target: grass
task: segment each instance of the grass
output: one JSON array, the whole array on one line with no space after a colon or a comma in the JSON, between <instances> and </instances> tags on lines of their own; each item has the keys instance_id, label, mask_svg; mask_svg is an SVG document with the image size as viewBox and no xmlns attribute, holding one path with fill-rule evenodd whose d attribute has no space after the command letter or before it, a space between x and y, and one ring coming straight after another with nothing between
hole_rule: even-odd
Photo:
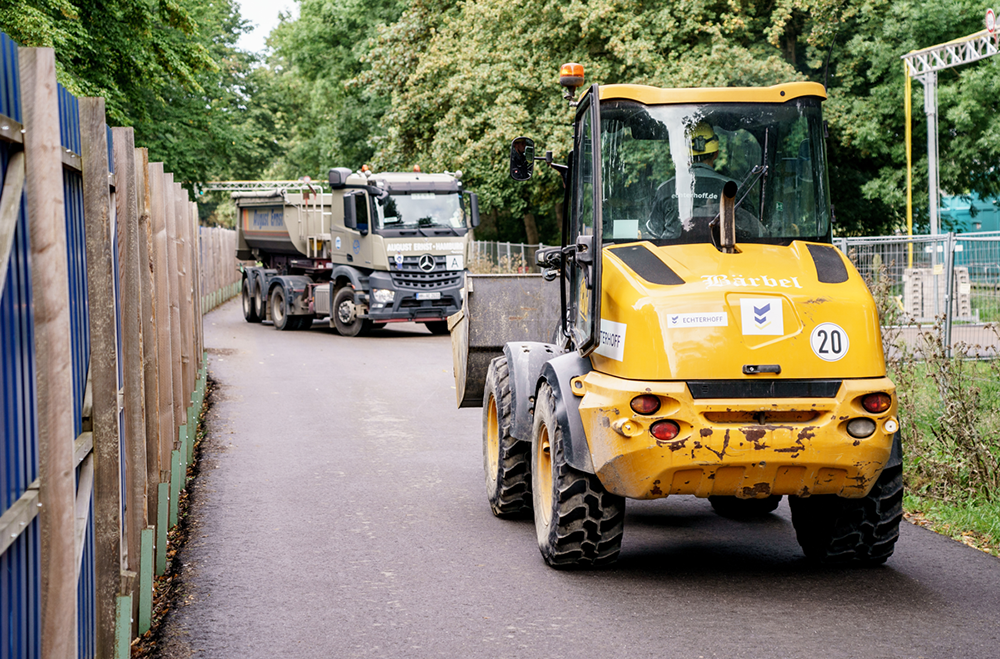
<instances>
[{"instance_id":1,"label":"grass","mask_svg":"<svg viewBox=\"0 0 1000 659\"><path fill-rule=\"evenodd\" d=\"M927 528L967 545L1000 558L1000 502L969 499L954 503L943 502L911 493L907 493L904 498L905 517L910 522Z\"/></svg>"}]
</instances>

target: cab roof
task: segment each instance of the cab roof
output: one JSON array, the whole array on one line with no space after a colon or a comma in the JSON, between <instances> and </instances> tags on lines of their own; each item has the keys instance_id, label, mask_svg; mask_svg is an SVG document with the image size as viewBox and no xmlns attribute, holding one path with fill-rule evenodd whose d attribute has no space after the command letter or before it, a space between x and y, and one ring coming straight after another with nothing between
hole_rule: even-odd
<instances>
[{"instance_id":1,"label":"cab roof","mask_svg":"<svg viewBox=\"0 0 1000 659\"><path fill-rule=\"evenodd\" d=\"M791 82L765 87L690 88L662 88L644 85L626 84L603 85L599 87L600 100L630 100L649 105L703 103L781 103L800 97L819 97L826 100L827 94L824 86L814 82Z\"/></svg>"}]
</instances>

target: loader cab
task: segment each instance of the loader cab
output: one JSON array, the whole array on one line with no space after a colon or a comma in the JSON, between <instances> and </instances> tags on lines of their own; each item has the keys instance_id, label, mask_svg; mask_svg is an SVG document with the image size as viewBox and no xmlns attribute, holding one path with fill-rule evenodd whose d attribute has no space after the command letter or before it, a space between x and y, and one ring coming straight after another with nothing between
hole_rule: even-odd
<instances>
[{"instance_id":1,"label":"loader cab","mask_svg":"<svg viewBox=\"0 0 1000 659\"><path fill-rule=\"evenodd\" d=\"M726 182L736 186L736 242L789 245L794 241L831 243L831 218L821 103L826 91L817 83L792 83L761 89L664 89L635 85L591 86L578 103L567 189L567 224L564 228L565 335L585 357L601 343L600 353L613 350L616 343L624 340L624 329L601 319L601 251L603 247L644 241L655 247L692 244L719 244L720 199Z\"/></svg>"}]
</instances>

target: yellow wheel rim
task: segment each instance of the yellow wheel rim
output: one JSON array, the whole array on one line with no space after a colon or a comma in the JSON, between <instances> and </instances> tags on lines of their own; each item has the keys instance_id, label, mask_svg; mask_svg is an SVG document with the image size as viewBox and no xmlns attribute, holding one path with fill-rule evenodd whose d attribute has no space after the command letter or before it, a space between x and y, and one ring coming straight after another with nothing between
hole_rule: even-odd
<instances>
[{"instance_id":1,"label":"yellow wheel rim","mask_svg":"<svg viewBox=\"0 0 1000 659\"><path fill-rule=\"evenodd\" d=\"M488 476L491 481L496 480L499 462L499 434L498 417L496 401L492 393L489 398L488 407L488 415L486 433L487 463L489 472Z\"/></svg>"},{"instance_id":2,"label":"yellow wheel rim","mask_svg":"<svg viewBox=\"0 0 1000 659\"><path fill-rule=\"evenodd\" d=\"M551 448L549 434L547 427L543 425L540 429L537 445L536 466L536 490L538 497L540 512L546 527L551 522L552 510L552 467Z\"/></svg>"}]
</instances>

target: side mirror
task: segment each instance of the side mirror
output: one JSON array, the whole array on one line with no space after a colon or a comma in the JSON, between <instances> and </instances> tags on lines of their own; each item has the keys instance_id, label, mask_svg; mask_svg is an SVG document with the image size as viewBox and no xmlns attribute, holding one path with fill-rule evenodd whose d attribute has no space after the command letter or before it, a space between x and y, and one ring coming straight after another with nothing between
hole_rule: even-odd
<instances>
[{"instance_id":1,"label":"side mirror","mask_svg":"<svg viewBox=\"0 0 1000 659\"><path fill-rule=\"evenodd\" d=\"M368 234L368 225L366 195L362 192L358 191L344 194L344 224L346 228L358 231L364 236Z\"/></svg>"},{"instance_id":2,"label":"side mirror","mask_svg":"<svg viewBox=\"0 0 1000 659\"><path fill-rule=\"evenodd\" d=\"M470 219L470 227L475 228L479 226L480 222L478 203L478 198L476 193L468 192L469 199Z\"/></svg>"},{"instance_id":3,"label":"side mirror","mask_svg":"<svg viewBox=\"0 0 1000 659\"><path fill-rule=\"evenodd\" d=\"M518 137L512 141L510 155L510 175L512 179L519 181L524 181L528 180L532 177L534 164L534 143L532 139L525 137Z\"/></svg>"},{"instance_id":4,"label":"side mirror","mask_svg":"<svg viewBox=\"0 0 1000 659\"><path fill-rule=\"evenodd\" d=\"M332 189L338 189L342 188L346 185L346 181L351 172L350 168L341 167L336 168L331 168L328 173L328 180Z\"/></svg>"}]
</instances>

